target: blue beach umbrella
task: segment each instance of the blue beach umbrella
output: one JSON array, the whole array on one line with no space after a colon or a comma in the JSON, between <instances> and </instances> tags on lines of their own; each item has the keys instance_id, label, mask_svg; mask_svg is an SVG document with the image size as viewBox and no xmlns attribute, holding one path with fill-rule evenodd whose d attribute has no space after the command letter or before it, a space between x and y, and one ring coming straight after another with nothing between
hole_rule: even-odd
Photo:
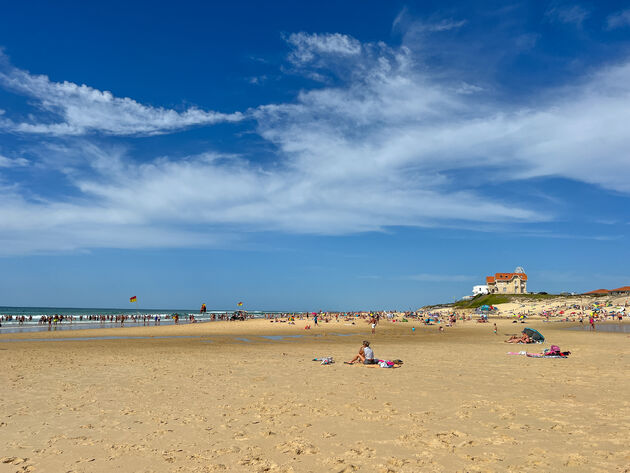
<instances>
[{"instance_id":1,"label":"blue beach umbrella","mask_svg":"<svg viewBox=\"0 0 630 473\"><path fill-rule=\"evenodd\" d=\"M543 343L545 341L545 337L538 331L534 329L527 327L523 330L523 332L535 341L539 343Z\"/></svg>"}]
</instances>

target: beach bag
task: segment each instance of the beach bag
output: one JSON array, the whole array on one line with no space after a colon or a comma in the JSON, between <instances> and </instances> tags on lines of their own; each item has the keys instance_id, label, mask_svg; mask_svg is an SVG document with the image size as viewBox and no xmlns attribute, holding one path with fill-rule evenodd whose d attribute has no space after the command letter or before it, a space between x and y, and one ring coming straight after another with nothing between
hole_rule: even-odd
<instances>
[{"instance_id":1,"label":"beach bag","mask_svg":"<svg viewBox=\"0 0 630 473\"><path fill-rule=\"evenodd\" d=\"M394 363L392 361L386 360L380 360L378 363L380 367L385 368L392 368L394 367Z\"/></svg>"}]
</instances>

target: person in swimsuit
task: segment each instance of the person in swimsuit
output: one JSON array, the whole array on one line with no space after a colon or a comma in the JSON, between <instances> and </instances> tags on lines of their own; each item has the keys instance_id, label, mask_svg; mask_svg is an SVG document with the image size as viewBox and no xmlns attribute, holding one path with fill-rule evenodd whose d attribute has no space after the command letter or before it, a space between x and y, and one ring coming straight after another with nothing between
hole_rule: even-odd
<instances>
[{"instance_id":1,"label":"person in swimsuit","mask_svg":"<svg viewBox=\"0 0 630 473\"><path fill-rule=\"evenodd\" d=\"M533 341L527 334L523 332L521 336L515 335L511 336L508 340L505 340L506 343L523 343L527 344L529 343L533 343Z\"/></svg>"},{"instance_id":2,"label":"person in swimsuit","mask_svg":"<svg viewBox=\"0 0 630 473\"><path fill-rule=\"evenodd\" d=\"M376 362L373 351L370 347L370 343L367 341L363 341L362 347L360 348L359 352L350 362L346 362L346 364L353 364L359 362L366 365L375 364Z\"/></svg>"}]
</instances>

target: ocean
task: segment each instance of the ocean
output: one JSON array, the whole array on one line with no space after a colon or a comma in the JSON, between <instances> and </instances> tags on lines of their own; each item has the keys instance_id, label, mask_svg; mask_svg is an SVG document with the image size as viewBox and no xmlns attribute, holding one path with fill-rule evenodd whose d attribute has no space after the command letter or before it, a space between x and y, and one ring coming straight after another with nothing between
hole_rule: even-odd
<instances>
[{"instance_id":1,"label":"ocean","mask_svg":"<svg viewBox=\"0 0 630 473\"><path fill-rule=\"evenodd\" d=\"M104 328L119 327L121 323L115 321L116 316L122 315L138 317L151 316L149 324L153 325L157 316L161 325L167 325L175 323L170 315L177 313L180 317L178 323L189 323L189 316L194 315L196 322L210 322L213 314L231 314L235 311L217 310L209 310L204 314L200 314L199 310L185 309L145 309L77 308L49 307L6 307L0 306L0 334L7 333L28 333L49 330L49 324L39 324L41 317L60 315L73 318L51 326L50 329L56 331L95 328ZM145 324L145 320L138 320L126 319L124 326L128 327L135 326L141 326ZM248 315L258 318L269 313L274 314L279 312L248 311ZM93 318L103 316L115 320L102 322ZM23 316L27 319L21 324L18 319ZM9 316L13 320L6 320Z\"/></svg>"}]
</instances>

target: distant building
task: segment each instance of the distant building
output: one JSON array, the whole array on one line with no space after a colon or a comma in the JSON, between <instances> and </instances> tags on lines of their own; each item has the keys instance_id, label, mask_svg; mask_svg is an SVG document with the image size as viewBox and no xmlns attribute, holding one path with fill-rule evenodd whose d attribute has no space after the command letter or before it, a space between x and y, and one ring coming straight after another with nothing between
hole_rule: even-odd
<instances>
[{"instance_id":1,"label":"distant building","mask_svg":"<svg viewBox=\"0 0 630 473\"><path fill-rule=\"evenodd\" d=\"M490 276L486 277L486 283L490 294L527 294L527 282L528 278L523 269L519 267L512 273L496 273L495 276Z\"/></svg>"},{"instance_id":2,"label":"distant building","mask_svg":"<svg viewBox=\"0 0 630 473\"><path fill-rule=\"evenodd\" d=\"M603 295L607 294L612 295L619 295L630 294L630 286L625 286L610 290L604 289L599 289L584 293L584 295Z\"/></svg>"},{"instance_id":3,"label":"distant building","mask_svg":"<svg viewBox=\"0 0 630 473\"><path fill-rule=\"evenodd\" d=\"M479 295L485 295L490 293L489 288L487 285L478 285L474 286L472 291L473 293L473 297Z\"/></svg>"},{"instance_id":4,"label":"distant building","mask_svg":"<svg viewBox=\"0 0 630 473\"><path fill-rule=\"evenodd\" d=\"M610 292L606 289L598 289L596 290L590 291L586 293L583 294L587 295L602 295L607 294Z\"/></svg>"}]
</instances>

